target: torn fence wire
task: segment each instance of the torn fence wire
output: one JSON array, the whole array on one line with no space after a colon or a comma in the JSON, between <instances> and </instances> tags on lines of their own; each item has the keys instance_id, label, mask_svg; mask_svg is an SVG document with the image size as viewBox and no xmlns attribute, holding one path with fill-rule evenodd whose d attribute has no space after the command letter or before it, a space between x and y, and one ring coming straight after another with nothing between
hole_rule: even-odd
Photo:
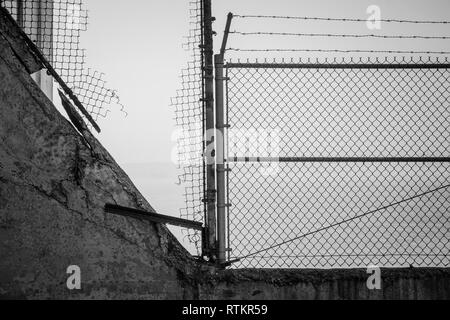
<instances>
[{"instance_id":1,"label":"torn fence wire","mask_svg":"<svg viewBox=\"0 0 450 320\"><path fill-rule=\"evenodd\" d=\"M205 169L202 155L203 151L204 112L203 91L203 51L200 45L203 43L202 20L202 0L190 1L190 30L186 41L183 46L188 51L191 53L191 58L186 68L182 70L181 77L182 85L175 97L171 99L171 104L174 109L175 115L175 119L178 130L176 139L177 145L177 158L178 166L181 171L179 178L179 183L184 186L185 205L181 210L181 217L187 219L197 221L204 221L205 207L203 202L204 194ZM201 232L194 230L186 230L187 236L190 242L196 246L197 253L200 254L201 248Z\"/></svg>"},{"instance_id":2,"label":"torn fence wire","mask_svg":"<svg viewBox=\"0 0 450 320\"><path fill-rule=\"evenodd\" d=\"M5 7L43 54L64 81L74 92L94 120L107 115L110 110L108 105L115 104L120 105L120 110L124 113L124 108L120 101L116 91L109 88L104 79L104 74L85 67L86 51L79 45L82 32L87 30L88 22L88 15L83 0L2 0L1 5Z\"/></svg>"}]
</instances>

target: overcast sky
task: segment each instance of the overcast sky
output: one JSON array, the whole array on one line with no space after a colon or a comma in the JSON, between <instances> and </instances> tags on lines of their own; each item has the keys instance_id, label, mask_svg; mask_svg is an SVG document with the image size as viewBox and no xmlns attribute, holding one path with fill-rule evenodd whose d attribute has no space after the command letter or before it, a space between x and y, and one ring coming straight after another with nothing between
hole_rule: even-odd
<instances>
[{"instance_id":1,"label":"overcast sky","mask_svg":"<svg viewBox=\"0 0 450 320\"><path fill-rule=\"evenodd\" d=\"M178 216L178 208L183 205L182 187L177 186L177 171L171 161L171 151L175 146L171 138L174 128L174 111L169 107L170 99L181 86L180 72L189 59L189 53L183 50L182 43L189 30L189 0L158 1L148 0L115 1L107 0L85 0L89 13L89 29L82 36L82 47L87 48L87 65L105 73L109 86L117 90L128 113L128 118L118 111L110 113L106 119L101 119L100 124L103 130L100 139L132 179L147 199L159 212ZM300 0L213 0L213 13L217 19L213 27L218 33L216 44L221 42L227 13L301 16L367 18L366 8L371 5L379 5L383 18L431 20L450 20L450 1L446 0L369 0L316 0L312 1ZM421 40L408 41L388 40L353 40L307 39L294 37L282 38L255 37L245 38L231 35L229 47L248 48L314 48L333 49L450 50L449 41ZM351 33L408 34L450 35L449 27L436 26L392 25L383 24L381 30L368 30L364 23L352 23L348 24L292 21L288 22L244 20L236 19L231 30L252 31ZM287 57L314 56L302 54L288 54ZM244 55L240 57L262 57L270 55ZM230 53L229 57L238 57Z\"/></svg>"}]
</instances>

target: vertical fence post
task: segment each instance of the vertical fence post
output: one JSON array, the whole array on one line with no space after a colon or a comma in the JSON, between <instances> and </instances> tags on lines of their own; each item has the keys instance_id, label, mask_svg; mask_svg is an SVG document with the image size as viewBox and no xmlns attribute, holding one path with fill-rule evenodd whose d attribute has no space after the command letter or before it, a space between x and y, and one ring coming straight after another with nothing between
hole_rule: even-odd
<instances>
[{"instance_id":1,"label":"vertical fence post","mask_svg":"<svg viewBox=\"0 0 450 320\"><path fill-rule=\"evenodd\" d=\"M225 124L224 117L225 113L224 108L224 61L224 56L232 18L233 16L231 12L228 15L224 36L220 53L214 56L215 68L215 75L216 87L215 94L216 108L215 112L216 120L216 165L217 187L217 242L218 261L221 265L226 263L226 209L228 205L226 202L225 160L225 129L229 124Z\"/></svg>"},{"instance_id":2,"label":"vertical fence post","mask_svg":"<svg viewBox=\"0 0 450 320\"><path fill-rule=\"evenodd\" d=\"M206 243L204 247L205 252L203 254L208 256L212 262L217 259L216 246L216 189L214 149L215 138L214 137L214 73L213 50L213 34L212 25L213 19L212 15L211 0L203 0L203 23L204 41L203 45L204 55L204 68L203 72L205 81L205 102L205 129L204 144L205 146L204 155L206 163L206 199L204 199L207 208L206 227Z\"/></svg>"},{"instance_id":3,"label":"vertical fence post","mask_svg":"<svg viewBox=\"0 0 450 320\"><path fill-rule=\"evenodd\" d=\"M225 168L224 161L225 163L224 132L225 127L224 118L224 76L223 74L224 58L220 53L214 56L215 60L216 92L215 90L216 104L216 164L217 186L217 218L218 260L220 264L226 263L226 250L225 246L226 240L225 233L226 235L226 218L225 211L226 207L225 172Z\"/></svg>"}]
</instances>

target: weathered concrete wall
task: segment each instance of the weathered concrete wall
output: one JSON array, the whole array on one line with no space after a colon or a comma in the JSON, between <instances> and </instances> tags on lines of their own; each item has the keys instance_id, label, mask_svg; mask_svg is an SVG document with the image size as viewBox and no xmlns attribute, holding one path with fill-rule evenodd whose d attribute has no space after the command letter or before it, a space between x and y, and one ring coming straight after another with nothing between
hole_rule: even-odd
<instances>
[{"instance_id":1,"label":"weathered concrete wall","mask_svg":"<svg viewBox=\"0 0 450 320\"><path fill-rule=\"evenodd\" d=\"M262 300L266 299L273 300L281 299L286 300L295 300L300 299L311 300L324 299L328 300L359 299L372 299L376 300L391 299L413 300L420 299L437 299L446 300L450 299L450 269L381 269L381 290L368 290L366 283L369 275L363 270L342 270L232 270L224 272L217 276L211 277L209 281L202 286L200 294L201 299Z\"/></svg>"},{"instance_id":2,"label":"weathered concrete wall","mask_svg":"<svg viewBox=\"0 0 450 320\"><path fill-rule=\"evenodd\" d=\"M138 221L104 213L103 207L107 203L115 203L120 205L152 210L150 206L111 157L93 137L82 137L56 109L32 80L22 62L4 36L0 36L0 298L142 298L159 299L196 297L196 286L191 284L191 277L197 273L197 264L178 242L165 226ZM82 290L70 292L66 287L66 268L70 265L79 265L82 275Z\"/></svg>"}]
</instances>

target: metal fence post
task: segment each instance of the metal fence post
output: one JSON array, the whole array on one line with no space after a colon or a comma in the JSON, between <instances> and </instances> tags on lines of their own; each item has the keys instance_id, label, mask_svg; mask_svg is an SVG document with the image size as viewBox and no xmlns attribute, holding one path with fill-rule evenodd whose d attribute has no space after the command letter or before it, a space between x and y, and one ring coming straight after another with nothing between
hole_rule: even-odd
<instances>
[{"instance_id":1,"label":"metal fence post","mask_svg":"<svg viewBox=\"0 0 450 320\"><path fill-rule=\"evenodd\" d=\"M215 76L216 88L215 92L216 110L216 165L217 187L217 229L218 261L221 265L226 263L226 209L228 205L226 202L225 161L225 129L229 124L225 124L224 117L224 71L224 56L233 14L229 12L227 20L224 36L220 53L214 56L215 68Z\"/></svg>"},{"instance_id":2,"label":"metal fence post","mask_svg":"<svg viewBox=\"0 0 450 320\"><path fill-rule=\"evenodd\" d=\"M204 146L205 144L204 156L206 160L206 199L204 199L207 208L206 231L206 242L204 246L204 251L203 255L207 255L211 261L217 260L216 245L216 187L214 149L215 138L214 137L215 132L214 125L214 73L213 50L213 34L212 25L213 19L212 15L211 0L204 0L203 7L203 17L204 39L203 49L204 51L204 69L203 71L205 83L205 102L205 127Z\"/></svg>"},{"instance_id":3,"label":"metal fence post","mask_svg":"<svg viewBox=\"0 0 450 320\"><path fill-rule=\"evenodd\" d=\"M226 240L225 233L226 235L226 216L225 211L226 207L225 172L224 131L225 127L224 118L224 79L223 70L224 60L223 55L219 54L215 56L216 88L215 94L216 98L216 164L217 186L217 224L218 250L218 259L221 264L226 263L226 250L225 246Z\"/></svg>"}]
</instances>

